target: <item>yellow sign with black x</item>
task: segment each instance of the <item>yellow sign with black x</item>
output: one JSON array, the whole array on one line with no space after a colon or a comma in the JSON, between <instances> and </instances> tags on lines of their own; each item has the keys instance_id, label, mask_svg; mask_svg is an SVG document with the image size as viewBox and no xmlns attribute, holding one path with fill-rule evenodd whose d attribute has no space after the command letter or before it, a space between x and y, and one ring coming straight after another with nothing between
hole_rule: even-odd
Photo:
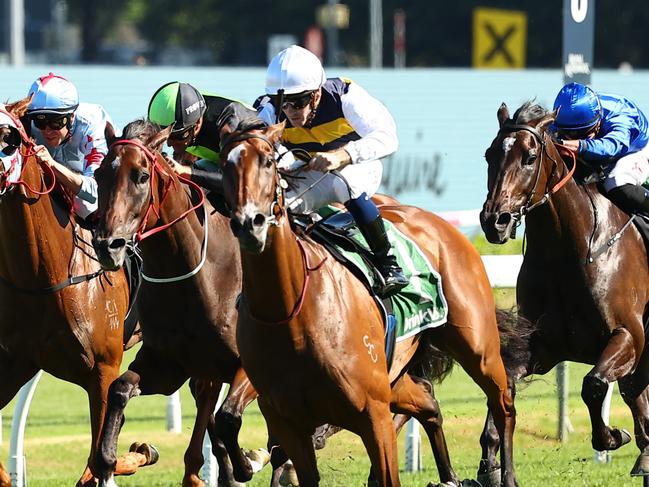
<instances>
[{"instance_id":1,"label":"yellow sign with black x","mask_svg":"<svg viewBox=\"0 0 649 487\"><path fill-rule=\"evenodd\" d=\"M527 14L522 11L485 8L480 7L473 10L473 67L480 68L523 68L526 62Z\"/></svg>"}]
</instances>

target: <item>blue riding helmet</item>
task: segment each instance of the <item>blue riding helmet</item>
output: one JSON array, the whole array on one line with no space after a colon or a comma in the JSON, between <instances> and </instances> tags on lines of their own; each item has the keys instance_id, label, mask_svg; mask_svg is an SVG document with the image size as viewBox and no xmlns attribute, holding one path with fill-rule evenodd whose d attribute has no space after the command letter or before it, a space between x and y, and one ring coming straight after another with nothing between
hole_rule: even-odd
<instances>
[{"instance_id":1,"label":"blue riding helmet","mask_svg":"<svg viewBox=\"0 0 649 487\"><path fill-rule=\"evenodd\" d=\"M564 85L559 92L554 102L554 109L560 109L553 125L560 131L572 131L589 129L595 126L597 122L601 119L602 111L600 100L596 93L590 88L584 85L574 82Z\"/></svg>"}]
</instances>

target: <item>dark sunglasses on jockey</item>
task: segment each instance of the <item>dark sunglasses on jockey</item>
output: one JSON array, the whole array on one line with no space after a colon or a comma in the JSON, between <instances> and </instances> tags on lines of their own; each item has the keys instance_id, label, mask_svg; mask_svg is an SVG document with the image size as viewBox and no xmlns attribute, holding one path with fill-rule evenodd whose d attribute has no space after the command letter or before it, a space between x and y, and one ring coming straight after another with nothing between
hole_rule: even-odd
<instances>
[{"instance_id":1,"label":"dark sunglasses on jockey","mask_svg":"<svg viewBox=\"0 0 649 487\"><path fill-rule=\"evenodd\" d=\"M309 104L315 95L315 91L309 91L298 94L290 95L285 95L282 100L282 109L285 110L290 107L296 110L300 110ZM277 99L277 95L269 95L273 105L276 105Z\"/></svg>"},{"instance_id":2,"label":"dark sunglasses on jockey","mask_svg":"<svg viewBox=\"0 0 649 487\"><path fill-rule=\"evenodd\" d=\"M49 116L40 114L32 117L32 120L36 128L43 130L47 127L52 130L60 130L65 127L69 125L69 116L67 115L59 116L61 115L53 116Z\"/></svg>"},{"instance_id":3,"label":"dark sunglasses on jockey","mask_svg":"<svg viewBox=\"0 0 649 487\"><path fill-rule=\"evenodd\" d=\"M14 127L9 125L4 124L0 126L0 153L6 156L12 156L20 146L22 141L19 131Z\"/></svg>"},{"instance_id":4,"label":"dark sunglasses on jockey","mask_svg":"<svg viewBox=\"0 0 649 487\"><path fill-rule=\"evenodd\" d=\"M181 142L185 141L194 135L194 129L196 125L192 125L191 127L180 129L181 130L172 131L170 135L169 134L169 139Z\"/></svg>"}]
</instances>

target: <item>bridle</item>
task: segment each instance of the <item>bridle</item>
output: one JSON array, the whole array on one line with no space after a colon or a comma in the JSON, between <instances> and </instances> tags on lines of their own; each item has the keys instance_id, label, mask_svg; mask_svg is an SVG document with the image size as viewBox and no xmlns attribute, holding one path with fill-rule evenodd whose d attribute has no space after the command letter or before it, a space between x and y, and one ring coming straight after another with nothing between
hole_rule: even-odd
<instances>
[{"instance_id":1,"label":"bridle","mask_svg":"<svg viewBox=\"0 0 649 487\"><path fill-rule=\"evenodd\" d=\"M282 177L280 172L277 168L278 159L275 156L275 146L268 138L263 135L247 132L233 132L226 137L221 146L221 152L225 153L228 148L234 143L252 139L259 139L266 143L271 148L272 160L275 170L275 189L273 199L270 205L268 215L264 215L269 225L278 226L280 223L280 218L288 213L284 203L284 190L288 187L288 183Z\"/></svg>"},{"instance_id":2,"label":"bridle","mask_svg":"<svg viewBox=\"0 0 649 487\"><path fill-rule=\"evenodd\" d=\"M513 232L521 222L523 217L534 209L546 203L550 200L551 196L564 187L573 176L577 166L575 153L561 145L555 144L561 151L572 157L572 166L565 175L554 185L550 188L548 187L553 175L560 172L560 167L559 162L548 152L548 143L553 143L546 132L542 133L534 127L523 124L516 124L509 120L500 127L497 137L507 133L515 133L521 131L526 131L533 135L535 139L541 148L541 153L537 155L535 149L530 150L530 154L535 156L535 162L537 166L533 187L527 196L526 201L517 212L511 214L514 221ZM553 163L553 167L548 179L544 194L538 201L533 202L540 179L544 156L550 159Z\"/></svg>"},{"instance_id":3,"label":"bridle","mask_svg":"<svg viewBox=\"0 0 649 487\"><path fill-rule=\"evenodd\" d=\"M141 142L135 139L120 139L111 144L110 149L119 145L124 145L135 146L143 152L145 158L149 163L153 169L149 179L150 188L149 195L149 201L146 212L138 229L134 237L137 242L167 229L193 212L204 204L204 194L201 188L195 183L187 178L180 176L177 177L195 190L199 196L199 201L183 212L171 221L160 226L145 230L149 217L153 212L159 220L160 216L160 208L168 195L171 189L176 183L169 171L160 163L158 155L155 154ZM154 193L154 185L156 176L163 181L164 187L162 196L156 208ZM171 183L167 184L164 181L163 176L167 176Z\"/></svg>"}]
</instances>

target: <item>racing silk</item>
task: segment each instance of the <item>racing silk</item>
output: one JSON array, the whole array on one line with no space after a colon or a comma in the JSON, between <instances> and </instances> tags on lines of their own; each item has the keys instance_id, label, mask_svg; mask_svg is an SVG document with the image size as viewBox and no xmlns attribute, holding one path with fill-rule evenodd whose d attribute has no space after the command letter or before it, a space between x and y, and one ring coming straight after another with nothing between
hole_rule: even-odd
<instances>
[{"instance_id":1,"label":"racing silk","mask_svg":"<svg viewBox=\"0 0 649 487\"><path fill-rule=\"evenodd\" d=\"M63 143L56 147L48 147L41 132L32 122L31 132L38 144L45 145L55 161L82 175L82 183L79 193L75 195L73 204L75 213L84 219L98 208L97 193L97 184L94 178L94 172L100 165L108 150L104 133L107 122L112 123L109 115L101 105L85 103L80 103L75 113L69 135Z\"/></svg>"},{"instance_id":2,"label":"racing silk","mask_svg":"<svg viewBox=\"0 0 649 487\"><path fill-rule=\"evenodd\" d=\"M396 125L392 116L384 105L351 80L342 78L329 78L321 88L321 99L313 119L308 127L292 127L289 120L282 136L283 145L289 149L298 148L306 150L311 154L343 148L348 152L353 164L375 161L391 154L397 150L398 144ZM260 100L259 111L260 118L269 124L275 123L275 108L267 97Z\"/></svg>"},{"instance_id":3,"label":"racing silk","mask_svg":"<svg viewBox=\"0 0 649 487\"><path fill-rule=\"evenodd\" d=\"M634 102L620 96L600 93L599 96L603 113L601 124L597 137L592 139L584 139L580 141L579 152L585 160L600 161L611 159L618 159L630 153L636 152L644 148L649 141L649 123L646 117Z\"/></svg>"},{"instance_id":4,"label":"racing silk","mask_svg":"<svg viewBox=\"0 0 649 487\"><path fill-rule=\"evenodd\" d=\"M215 162L219 161L220 147L220 128L218 122L225 107L234 102L242 103L236 100L225 98L217 95L201 92L206 102L206 110L203 116L203 121L201 129L194 140L192 145L186 148L186 152L205 160ZM251 109L253 108L241 103Z\"/></svg>"}]
</instances>

